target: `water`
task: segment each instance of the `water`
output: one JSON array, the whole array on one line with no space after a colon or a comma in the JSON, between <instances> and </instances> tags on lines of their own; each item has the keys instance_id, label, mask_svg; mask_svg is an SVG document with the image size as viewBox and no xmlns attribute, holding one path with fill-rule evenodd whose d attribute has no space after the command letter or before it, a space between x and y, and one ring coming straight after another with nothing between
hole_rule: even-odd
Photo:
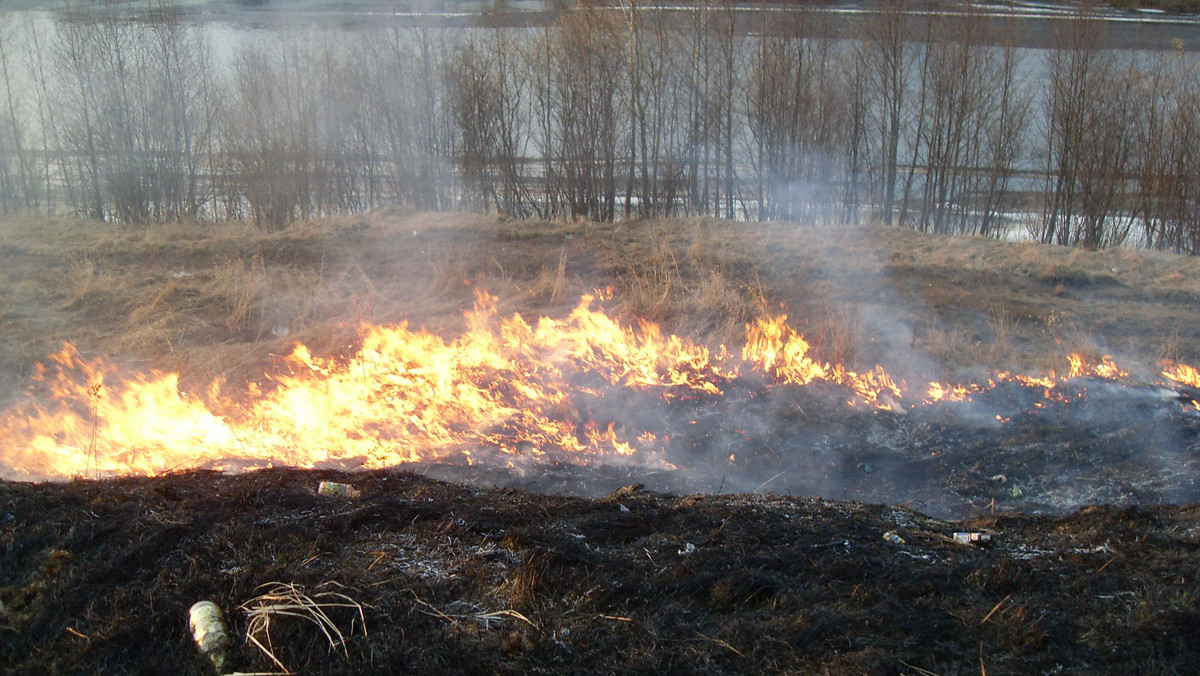
<instances>
[{"instance_id":1,"label":"water","mask_svg":"<svg viewBox=\"0 0 1200 676\"><path fill-rule=\"evenodd\" d=\"M255 49L272 50L290 47L328 49L346 56L370 36L391 31L406 33L421 29L433 30L434 42L447 53L466 36L490 30L477 25L491 21L509 25L508 32L520 41L531 37L553 16L560 3L527 0L499 3L471 2L412 3L363 0L340 2L313 0L282 2L243 0L191 0L177 4L186 32L209 46L218 79L231 81L239 56ZM1047 79L1046 48L1052 22L1071 18L1061 6L1023 3L1014 10L983 9L984 14L993 18L1015 16L1023 23L1017 32L1026 46L1017 49L1019 89L1032 95L1030 122L1024 130L1023 150L1014 167L1021 173L1010 186L1013 192L1037 192L1045 181L1038 173L1045 169L1043 131L1046 114L1045 83ZM19 93L36 89L32 74L38 52L41 58L35 65L49 71L51 83L47 90L50 107L60 107L66 92L56 77L56 61L47 47L55 42L55 21L63 15L68 2L24 0L5 4L0 11L5 49L10 55L10 87ZM1177 40L1186 61L1194 67L1200 34L1198 18L1108 11L1104 16L1118 45L1137 43L1137 48L1122 48L1108 52L1119 66L1134 61L1149 62ZM845 3L813 10L813 14L830 19L827 35L837 62L845 62L854 43L849 37L860 23L876 13L869 4ZM761 4L737 9L739 87L745 86L745 71L758 43L755 31L766 25L762 16L782 11L777 4ZM746 194L754 187L746 182L753 172L753 162L747 153L753 142L740 109L733 144L738 157L733 164L741 182L734 214L744 218L757 212L758 200ZM670 4L638 5L644 16L658 11L665 20L686 27L695 7ZM29 138L40 137L39 118L26 96L19 113ZM144 3L132 1L109 5L120 17L139 16ZM539 144L532 125L524 127L518 145L534 155ZM902 164L914 155L911 129L901 137L899 152ZM803 187L815 196L837 187L827 182ZM915 92L919 74L915 68L907 74L910 92ZM915 57L919 44L909 43L910 56ZM925 13L915 10L911 16L918 22ZM500 10L485 19L483 10ZM620 92L616 99L627 100L628 92ZM527 107L525 122L535 112Z\"/></svg>"}]
</instances>

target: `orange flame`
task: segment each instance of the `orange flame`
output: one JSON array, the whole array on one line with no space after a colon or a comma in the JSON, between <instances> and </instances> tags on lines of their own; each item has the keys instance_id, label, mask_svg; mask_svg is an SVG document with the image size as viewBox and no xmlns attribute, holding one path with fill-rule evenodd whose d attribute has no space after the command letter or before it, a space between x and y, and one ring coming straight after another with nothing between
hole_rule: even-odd
<instances>
[{"instance_id":1,"label":"orange flame","mask_svg":"<svg viewBox=\"0 0 1200 676\"><path fill-rule=\"evenodd\" d=\"M980 391L977 387L959 384L951 384L947 383L931 382L927 391L928 402L954 402L965 401L973 393Z\"/></svg>"},{"instance_id":2,"label":"orange flame","mask_svg":"<svg viewBox=\"0 0 1200 676\"><path fill-rule=\"evenodd\" d=\"M743 359L761 371L783 383L803 385L818 381L847 386L857 394L861 401L885 410L892 410L902 396L902 390L880 366L863 373L847 370L844 366L818 362L809 357L810 344L786 323L787 315L781 315L775 318L761 319L747 327L746 344L742 350Z\"/></svg>"},{"instance_id":3,"label":"orange flame","mask_svg":"<svg viewBox=\"0 0 1200 676\"><path fill-rule=\"evenodd\" d=\"M114 367L99 360L83 360L73 347L67 344L60 352L50 357L48 365L39 364L33 380L35 390L46 388L45 399L30 399L28 406L7 412L0 421L0 466L33 476L70 476L83 474L90 467L99 472L156 474L170 469L178 463L175 450L185 445L193 453L216 458L239 445L232 429L202 402L178 391L178 375L153 372L128 379L119 378ZM211 393L216 397L220 386L214 383Z\"/></svg>"},{"instance_id":4,"label":"orange flame","mask_svg":"<svg viewBox=\"0 0 1200 676\"><path fill-rule=\"evenodd\" d=\"M716 396L727 375L710 360L708 349L662 333L650 323L629 329L592 307L590 295L564 320L540 319L534 327L517 315L498 321L494 298L478 292L475 311L468 313L469 331L453 342L403 325L367 329L361 348L349 358L317 357L300 344L283 361L290 371L266 385L251 385L251 402L241 407L222 399L216 383L205 400L179 391L177 375L156 372L123 380L109 363L82 359L70 345L39 370L37 381L47 389L0 416L0 472L32 478L97 474L155 474L177 468L261 466L279 463L304 467L351 461L373 468L455 456L469 461L483 447L501 454L557 458L573 455L638 456L638 462L667 466L660 456L669 438L645 432L625 440L615 421L599 424L584 411L587 397L607 387L655 390L668 400L680 391Z\"/></svg>"},{"instance_id":5,"label":"orange flame","mask_svg":"<svg viewBox=\"0 0 1200 676\"><path fill-rule=\"evenodd\" d=\"M1200 372L1194 367L1184 364L1175 364L1167 362L1163 364L1162 375L1172 381L1200 389Z\"/></svg>"},{"instance_id":6,"label":"orange flame","mask_svg":"<svg viewBox=\"0 0 1200 676\"><path fill-rule=\"evenodd\" d=\"M626 429L630 411L619 411L627 391L664 401L721 396L743 370L759 372L772 384L806 385L818 382L844 387L852 394L850 403L888 410L919 404L904 401L905 387L879 366L861 373L813 358L809 343L780 316L749 323L741 354L709 350L644 322L625 327L596 307L589 295L564 319L541 318L531 325L519 315L499 318L495 298L478 291L465 334L452 341L404 326L365 327L361 347L350 356L317 356L300 344L280 363L285 373L251 385L245 404L224 397L219 380L200 395L181 391L176 374L154 372L122 377L111 363L82 357L69 344L38 367L26 400L0 414L0 476L35 479L86 475L149 474L199 466L229 469L283 464L302 467L359 465L372 468L448 459L471 463L482 457L512 465L526 458L587 463L598 457L667 468L668 430ZM1028 376L1003 372L993 374L987 385L929 383L925 401L962 401L1006 380L1044 389L1049 400L1059 382L1082 376L1117 379L1126 375L1108 356L1094 364L1073 355L1065 375ZM1173 364L1162 371L1165 377L1199 386L1195 368Z\"/></svg>"}]
</instances>

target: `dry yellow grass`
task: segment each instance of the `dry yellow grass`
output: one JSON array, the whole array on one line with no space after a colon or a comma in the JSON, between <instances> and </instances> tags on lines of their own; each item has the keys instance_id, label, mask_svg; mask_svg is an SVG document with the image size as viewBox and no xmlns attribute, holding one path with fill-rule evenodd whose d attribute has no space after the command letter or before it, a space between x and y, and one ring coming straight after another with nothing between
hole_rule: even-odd
<instances>
[{"instance_id":1,"label":"dry yellow grass","mask_svg":"<svg viewBox=\"0 0 1200 676\"><path fill-rule=\"evenodd\" d=\"M1200 362L1200 260L1157 252L1124 250L1093 252L1027 243L1013 244L978 238L933 236L883 226L817 227L688 219L609 224L504 220L482 215L418 213L392 210L359 217L318 221L271 234L234 224L184 224L143 228L118 227L68 218L7 218L0 221L0 336L6 346L0 361L6 391L17 392L37 361L69 339L83 351L179 372L195 387L218 375L235 382L261 376L297 340L319 353L340 353L351 347L363 323L407 322L451 337L466 328L463 314L481 288L498 297L501 313L562 315L592 290L613 288L605 306L627 323L643 317L699 342L737 346L748 321L781 312L809 339L818 358L861 368L875 364L950 374L982 367L1036 371L1063 367L1067 353L1111 354L1152 367L1160 358Z\"/></svg>"}]
</instances>

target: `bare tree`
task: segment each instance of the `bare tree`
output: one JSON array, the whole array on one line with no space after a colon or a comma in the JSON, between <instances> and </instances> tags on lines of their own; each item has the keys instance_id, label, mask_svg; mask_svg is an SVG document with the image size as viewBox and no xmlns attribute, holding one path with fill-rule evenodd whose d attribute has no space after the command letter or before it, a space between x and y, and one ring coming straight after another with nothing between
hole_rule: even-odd
<instances>
[{"instance_id":1,"label":"bare tree","mask_svg":"<svg viewBox=\"0 0 1200 676\"><path fill-rule=\"evenodd\" d=\"M143 116L143 128L134 133L145 136L142 143L149 167L148 186L153 204L151 219L158 221L197 218L202 208L211 201L205 179L211 172L211 141L221 97L214 75L209 44L201 35L189 35L173 12L162 11L151 16L152 24L149 29L146 64L150 72L143 80L146 84L144 103L149 107Z\"/></svg>"},{"instance_id":2,"label":"bare tree","mask_svg":"<svg viewBox=\"0 0 1200 676\"><path fill-rule=\"evenodd\" d=\"M1010 206L1010 183L1025 152L1024 144L1033 97L1030 89L1019 75L1020 61L1014 46L1016 21L1010 19L1004 23L999 54L995 56L988 78L991 83L983 132L983 160L987 165L981 188L982 204L982 217L977 233L984 236L997 236L1002 234L1002 215Z\"/></svg>"},{"instance_id":3,"label":"bare tree","mask_svg":"<svg viewBox=\"0 0 1200 676\"><path fill-rule=\"evenodd\" d=\"M459 47L447 66L447 93L458 129L460 167L469 191L479 196L485 207L491 202L501 213L520 217L527 216L536 206L526 187L522 171L529 115L523 106L529 77L520 47L505 29L493 29L481 35L471 35Z\"/></svg>"},{"instance_id":4,"label":"bare tree","mask_svg":"<svg viewBox=\"0 0 1200 676\"><path fill-rule=\"evenodd\" d=\"M1173 51L1160 55L1138 81L1137 100L1141 118L1138 131L1137 213L1141 220L1143 235L1147 246L1196 255L1200 250L1200 116L1200 73L1179 44Z\"/></svg>"},{"instance_id":5,"label":"bare tree","mask_svg":"<svg viewBox=\"0 0 1200 676\"><path fill-rule=\"evenodd\" d=\"M363 80L359 83L369 127L379 154L379 181L386 186L386 198L424 209L445 209L453 207L456 185L450 167L452 116L443 112L446 102L442 78L445 71L445 46L432 28L405 29L394 21L387 29L368 35L358 46L354 54L360 63Z\"/></svg>"},{"instance_id":6,"label":"bare tree","mask_svg":"<svg viewBox=\"0 0 1200 676\"><path fill-rule=\"evenodd\" d=\"M43 47L40 31L32 15L26 15L22 27L23 33L27 36L28 42L25 52L24 66L32 84L32 97L37 109L37 126L40 131L42 155L41 182L44 186L43 194L47 211L51 210L55 204L54 175L58 175L67 193L67 203L73 205L78 203L72 190L73 184L65 173L64 149L59 128L57 107L52 105L52 83L46 67L46 51Z\"/></svg>"},{"instance_id":7,"label":"bare tree","mask_svg":"<svg viewBox=\"0 0 1200 676\"><path fill-rule=\"evenodd\" d=\"M624 85L619 74L626 72L620 22L612 15L589 6L566 14L556 25L556 47L559 55L552 94L552 108L560 146L562 189L571 215L610 221L615 217L617 152L620 131L618 116L620 105L617 95Z\"/></svg>"},{"instance_id":8,"label":"bare tree","mask_svg":"<svg viewBox=\"0 0 1200 676\"><path fill-rule=\"evenodd\" d=\"M73 206L77 212L96 219L103 219L105 215L105 202L101 193L100 170L101 163L97 138L96 108L98 104L97 84L99 80L96 31L86 15L70 12L58 23L55 54L58 68L67 82L63 88L64 117L62 138L71 155L62 158L66 167L65 175Z\"/></svg>"},{"instance_id":9,"label":"bare tree","mask_svg":"<svg viewBox=\"0 0 1200 676\"><path fill-rule=\"evenodd\" d=\"M499 137L502 117L503 84L495 70L490 51L477 37L471 36L462 44L447 65L447 86L450 104L457 125L459 146L457 156L468 193L477 196L476 208L485 207L490 203L500 204L501 199L494 170L500 145Z\"/></svg>"},{"instance_id":10,"label":"bare tree","mask_svg":"<svg viewBox=\"0 0 1200 676\"><path fill-rule=\"evenodd\" d=\"M995 35L983 17L968 7L954 14L931 18L929 37L923 50L917 123L902 213L906 213L911 191L916 191L919 203L913 216L917 229L946 233L981 233L993 227L998 210L1006 200L1009 180L1015 168L1030 97L1015 90L1015 55L1012 47L994 47L991 42L1004 42L1004 35Z\"/></svg>"},{"instance_id":11,"label":"bare tree","mask_svg":"<svg viewBox=\"0 0 1200 676\"><path fill-rule=\"evenodd\" d=\"M776 23L760 40L751 63L747 96L747 119L753 142L749 143L751 165L755 167L759 218L786 219L814 222L838 218L838 184L847 180L844 155L851 122L849 97L837 64L841 55L832 40L801 37L812 31L822 32L801 8L788 14L789 21Z\"/></svg>"},{"instance_id":12,"label":"bare tree","mask_svg":"<svg viewBox=\"0 0 1200 676\"><path fill-rule=\"evenodd\" d=\"M13 65L10 58L10 46L13 42L13 33L11 24L6 15L0 25L0 73L3 77L4 91L4 111L0 121L0 209L7 210L19 209L32 210L37 199L38 175L28 148L24 111L20 109L18 101L26 97L14 80Z\"/></svg>"},{"instance_id":13,"label":"bare tree","mask_svg":"<svg viewBox=\"0 0 1200 676\"><path fill-rule=\"evenodd\" d=\"M689 141L689 129L678 122L689 118L691 97L689 88L692 60L676 46L686 40L680 28L668 22L666 10L658 9L653 19L653 42L643 44L646 52L644 81L647 94L640 101L645 108L637 113L639 136L642 142L642 165L643 215L673 215L685 209L685 197L688 193L687 169L693 149Z\"/></svg>"},{"instance_id":14,"label":"bare tree","mask_svg":"<svg viewBox=\"0 0 1200 676\"><path fill-rule=\"evenodd\" d=\"M870 108L872 125L878 140L875 148L881 191L878 217L886 224L893 223L898 172L898 158L902 131L905 125L905 104L913 56L906 49L908 21L903 0L882 0L878 11L865 24L859 46L859 57L863 65L862 79L868 88L867 96L877 102Z\"/></svg>"},{"instance_id":15,"label":"bare tree","mask_svg":"<svg viewBox=\"0 0 1200 676\"><path fill-rule=\"evenodd\" d=\"M187 33L172 6L149 3L141 22L126 21L113 4L103 3L95 7L77 8L58 22L55 49L58 67L65 79L61 94L66 106L61 119L56 112L42 108L43 133L59 131L70 156L62 159L68 165L67 186L76 210L92 217L139 223L195 218L205 201L204 187L216 94L208 47L203 37ZM42 94L50 93L37 61Z\"/></svg>"},{"instance_id":16,"label":"bare tree","mask_svg":"<svg viewBox=\"0 0 1200 676\"><path fill-rule=\"evenodd\" d=\"M293 108L297 102L289 96L289 89L281 80L287 76L282 67L268 52L260 48L239 55L234 70L231 101L222 120L222 146L231 161L231 171L237 182L230 186L237 194L231 201L236 204L244 200L254 221L262 228L274 230L290 225L300 214L302 202L307 199L308 149Z\"/></svg>"},{"instance_id":17,"label":"bare tree","mask_svg":"<svg viewBox=\"0 0 1200 676\"><path fill-rule=\"evenodd\" d=\"M1125 70L1117 66L1111 53L1103 50L1103 28L1088 5L1081 5L1075 20L1066 22L1057 35L1058 45L1050 51L1047 61L1048 81L1046 131L1046 172L1045 205L1037 235L1041 241L1095 248L1120 244L1128 234L1132 221L1121 216L1125 196L1126 162L1130 154L1130 136L1127 131L1132 115L1131 81L1133 65Z\"/></svg>"},{"instance_id":18,"label":"bare tree","mask_svg":"<svg viewBox=\"0 0 1200 676\"><path fill-rule=\"evenodd\" d=\"M244 50L219 75L204 35L182 23L169 2L150 0L133 21L126 2L74 3L56 24L52 65L43 60L38 31L27 31L33 48L16 60L11 34L0 29L0 208L27 208L62 197L80 214L128 222L245 216L272 230L301 219L402 203L425 209L485 208L516 216L569 216L605 220L685 213L819 221L857 221L867 206L870 217L939 232L998 234L1017 197L1010 184L1027 150L1032 86L1014 48L1014 24L998 25L961 6L952 15L910 13L903 0L883 0L848 44L799 5L762 13L757 34L732 0L701 0L685 15L632 3L621 9L585 4L534 31L390 27L353 36L313 28ZM1085 5L1074 20L1063 22L1045 64L1044 206L1035 235L1043 241L1097 248L1122 243L1136 224L1151 246L1196 251L1199 84L1183 58L1163 58L1146 67L1104 51L1100 24Z\"/></svg>"}]
</instances>

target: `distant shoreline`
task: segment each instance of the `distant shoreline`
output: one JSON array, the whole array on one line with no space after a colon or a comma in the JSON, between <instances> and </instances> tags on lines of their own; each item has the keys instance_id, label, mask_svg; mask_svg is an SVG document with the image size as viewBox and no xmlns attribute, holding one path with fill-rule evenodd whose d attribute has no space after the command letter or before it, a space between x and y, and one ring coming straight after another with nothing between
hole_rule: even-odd
<instances>
[{"instance_id":1,"label":"distant shoreline","mask_svg":"<svg viewBox=\"0 0 1200 676\"><path fill-rule=\"evenodd\" d=\"M422 2L300 0L284 3L273 0L187 0L178 3L181 18L190 23L218 22L251 30L290 27L335 26L348 31L378 28L383 21L405 27L434 26L457 27L529 27L550 24L565 8L578 4L548 0L450 1L424 4L431 9L421 9ZM1179 46L1186 52L1200 52L1200 16L1149 9L1120 10L1104 7L1096 15L1109 28L1107 49L1168 50ZM1019 2L1008 5L988 3L979 7L979 14L987 22L999 22L1013 17L1021 21L1024 29L1014 32L1017 47L1044 48L1051 46L1055 26L1074 19L1074 8L1067 3ZM811 34L840 39L854 38L861 20L879 13L876 2L817 4L805 8L811 20ZM740 32L759 33L767 16L787 16L796 5L777 2L738 2L734 6ZM647 19L653 13L672 21L686 21L698 4L675 0L667 2L638 4L637 8ZM46 1L29 0L5 3L0 12L45 11L55 13L65 11L68 3L58 0ZM144 15L144 3L133 0L115 5L127 9L126 17L137 19ZM908 15L918 19L929 12L920 7L926 3L912 3ZM612 11L628 11L627 1L609 0ZM725 11L710 5L709 11ZM938 14L962 14L942 11Z\"/></svg>"}]
</instances>

